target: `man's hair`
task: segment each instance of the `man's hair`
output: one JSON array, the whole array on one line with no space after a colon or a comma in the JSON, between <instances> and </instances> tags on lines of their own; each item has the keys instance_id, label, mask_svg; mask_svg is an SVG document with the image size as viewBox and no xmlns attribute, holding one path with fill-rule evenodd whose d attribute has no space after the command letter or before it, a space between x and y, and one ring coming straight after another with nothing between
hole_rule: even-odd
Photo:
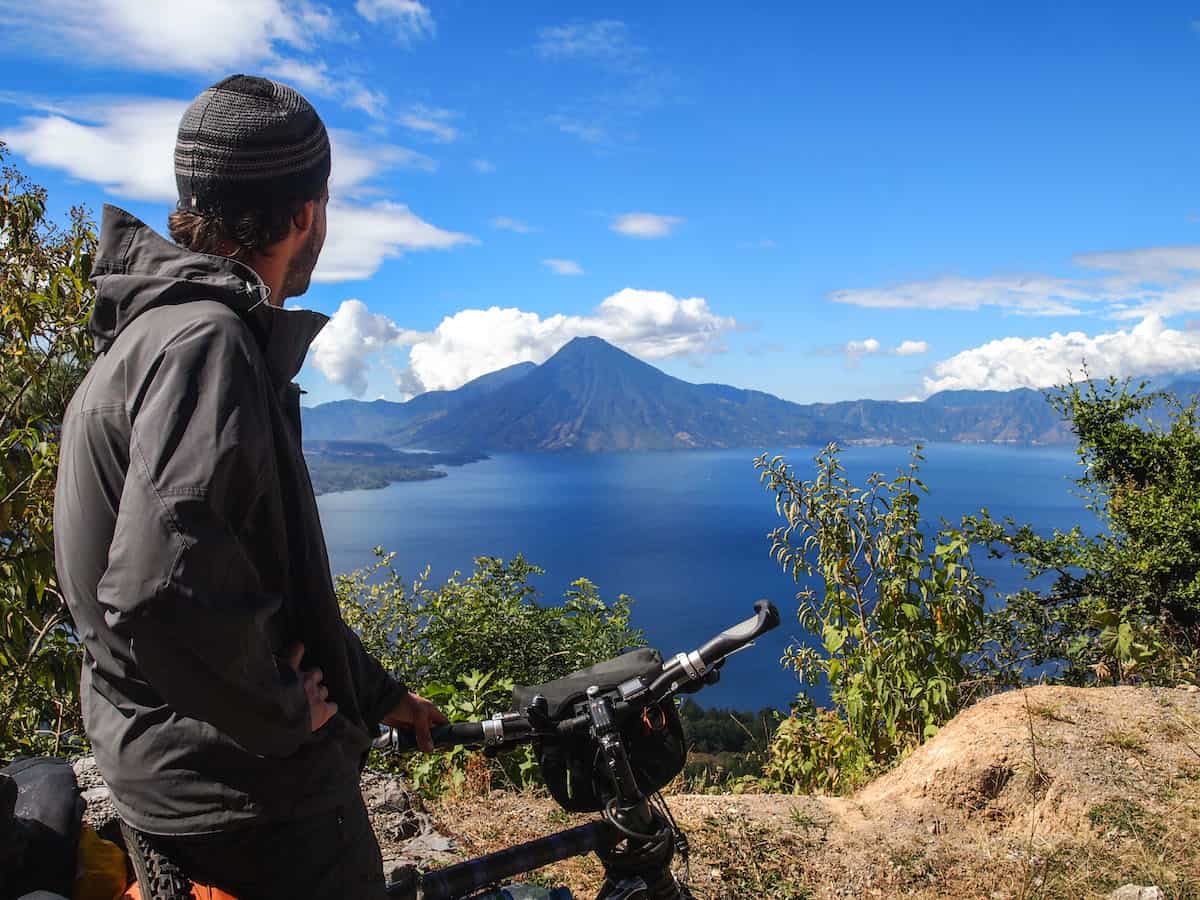
<instances>
[{"instance_id":1,"label":"man's hair","mask_svg":"<svg viewBox=\"0 0 1200 900\"><path fill-rule=\"evenodd\" d=\"M293 218L302 208L306 202L320 200L321 195L278 202L270 208L245 210L227 219L218 213L181 209L174 210L167 219L170 236L177 244L194 252L227 256L245 263L288 236Z\"/></svg>"}]
</instances>

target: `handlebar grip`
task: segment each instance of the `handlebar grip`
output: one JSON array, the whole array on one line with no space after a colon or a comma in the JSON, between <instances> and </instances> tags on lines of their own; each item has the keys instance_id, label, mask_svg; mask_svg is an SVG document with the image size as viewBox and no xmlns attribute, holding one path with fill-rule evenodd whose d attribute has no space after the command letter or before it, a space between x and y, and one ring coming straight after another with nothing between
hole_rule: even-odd
<instances>
[{"instance_id":1,"label":"handlebar grip","mask_svg":"<svg viewBox=\"0 0 1200 900\"><path fill-rule=\"evenodd\" d=\"M440 749L461 745L475 745L484 743L484 732L482 722L467 722L437 726L431 729L431 736L435 747ZM399 752L409 752L418 750L415 733L410 729L393 728L374 742L374 746L381 749L389 747Z\"/></svg>"},{"instance_id":2,"label":"handlebar grip","mask_svg":"<svg viewBox=\"0 0 1200 900\"><path fill-rule=\"evenodd\" d=\"M705 666L711 666L727 656L743 647L780 624L780 616L776 607L767 600L759 600L754 605L756 615L724 631L703 645L697 652Z\"/></svg>"}]
</instances>

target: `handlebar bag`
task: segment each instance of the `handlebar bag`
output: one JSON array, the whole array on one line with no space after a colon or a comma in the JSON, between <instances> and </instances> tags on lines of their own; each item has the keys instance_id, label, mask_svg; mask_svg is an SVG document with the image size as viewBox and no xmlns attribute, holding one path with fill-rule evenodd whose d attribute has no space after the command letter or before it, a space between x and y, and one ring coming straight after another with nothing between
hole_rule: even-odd
<instances>
[{"instance_id":1,"label":"handlebar bag","mask_svg":"<svg viewBox=\"0 0 1200 900\"><path fill-rule=\"evenodd\" d=\"M533 745L543 777L552 796L566 811L593 812L601 810L614 791L597 742L587 733L548 740L535 740ZM620 731L637 784L644 796L663 787L682 771L686 760L686 749L681 722L673 699L649 706L639 716L631 716L621 726ZM536 695L546 697L550 719L559 722L577 715L586 701L586 689L594 684L605 694L613 693L618 685L635 678L657 676L662 670L662 656L657 650L643 647L543 685L513 687L513 709L524 713Z\"/></svg>"}]
</instances>

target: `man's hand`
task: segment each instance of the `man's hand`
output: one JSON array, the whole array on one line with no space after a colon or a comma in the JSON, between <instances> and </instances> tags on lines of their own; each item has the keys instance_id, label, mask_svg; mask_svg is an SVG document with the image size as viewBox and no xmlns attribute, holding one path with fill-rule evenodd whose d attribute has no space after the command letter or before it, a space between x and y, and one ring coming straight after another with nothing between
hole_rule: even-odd
<instances>
[{"instance_id":1,"label":"man's hand","mask_svg":"<svg viewBox=\"0 0 1200 900\"><path fill-rule=\"evenodd\" d=\"M323 682L323 674L319 668L301 670L300 666L305 650L303 643L297 642L288 649L286 656L289 664L301 679L309 705L311 720L311 730L315 732L328 722L338 711L337 703L327 701L328 691Z\"/></svg>"},{"instance_id":2,"label":"man's hand","mask_svg":"<svg viewBox=\"0 0 1200 900\"><path fill-rule=\"evenodd\" d=\"M414 733L419 749L427 754L434 751L430 730L432 725L446 724L449 720L432 702L414 693L409 692L406 697L383 718L383 724L393 727L410 728Z\"/></svg>"}]
</instances>

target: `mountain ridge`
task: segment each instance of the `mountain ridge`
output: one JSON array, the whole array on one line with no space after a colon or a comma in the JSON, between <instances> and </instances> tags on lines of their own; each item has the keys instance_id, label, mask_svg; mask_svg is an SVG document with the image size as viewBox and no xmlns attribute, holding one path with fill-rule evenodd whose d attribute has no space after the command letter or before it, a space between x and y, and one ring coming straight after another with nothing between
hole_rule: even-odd
<instances>
[{"instance_id":1,"label":"mountain ridge","mask_svg":"<svg viewBox=\"0 0 1200 900\"><path fill-rule=\"evenodd\" d=\"M797 404L764 392L716 383L695 384L672 376L597 337L576 337L542 364L521 363L481 376L455 390L428 392L406 402L342 400L303 409L306 440L375 440L401 447L448 451L611 451L780 446L829 442L872 443L931 441L1024 444L1071 444L1074 438L1069 428L1040 392L1026 387L1008 391L953 390L936 393L922 401L860 400ZM1194 388L1196 376L1179 376L1179 385Z\"/></svg>"}]
</instances>

